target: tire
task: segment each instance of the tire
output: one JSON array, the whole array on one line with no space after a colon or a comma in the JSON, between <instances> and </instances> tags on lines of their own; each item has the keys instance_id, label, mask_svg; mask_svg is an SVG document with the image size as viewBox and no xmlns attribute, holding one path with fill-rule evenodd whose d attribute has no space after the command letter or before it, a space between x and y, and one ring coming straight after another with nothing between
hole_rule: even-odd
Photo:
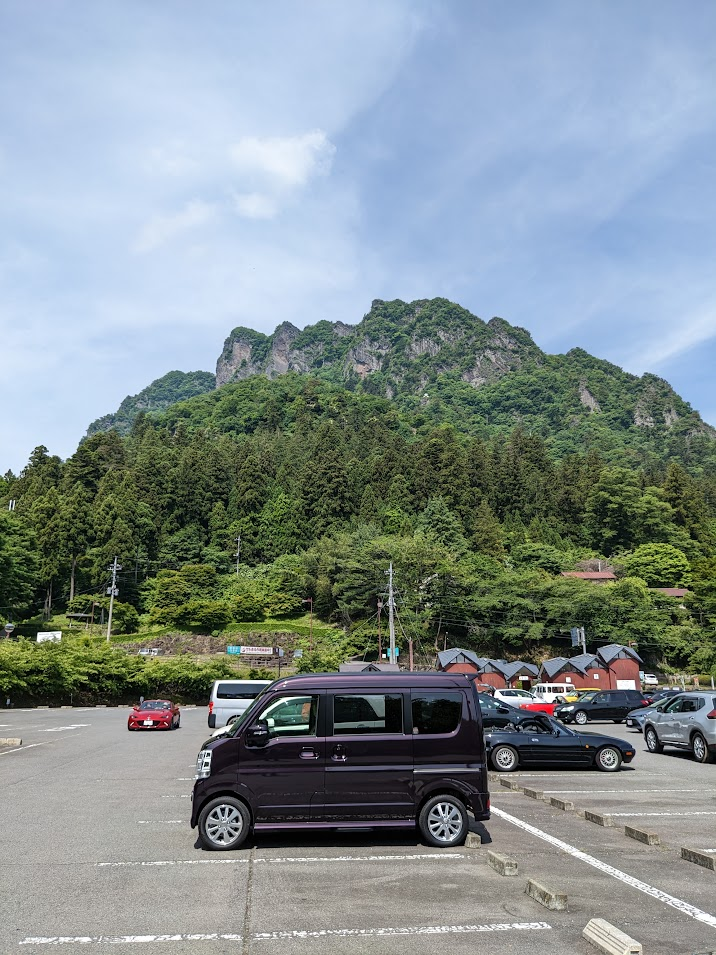
<instances>
[{"instance_id":1,"label":"tire","mask_svg":"<svg viewBox=\"0 0 716 955\"><path fill-rule=\"evenodd\" d=\"M247 839L251 829L251 821L249 811L241 801L231 796L221 796L210 801L201 811L198 823L199 836L205 848L215 851L227 851L239 848Z\"/></svg>"},{"instance_id":2,"label":"tire","mask_svg":"<svg viewBox=\"0 0 716 955\"><path fill-rule=\"evenodd\" d=\"M418 828L424 840L430 845L441 848L448 848L463 843L467 834L469 823L468 813L465 806L458 798L451 795L440 795L430 798L425 804L420 813L418 821Z\"/></svg>"},{"instance_id":3,"label":"tire","mask_svg":"<svg viewBox=\"0 0 716 955\"><path fill-rule=\"evenodd\" d=\"M711 760L707 744L702 734L697 732L693 736L691 740L691 747L693 756L696 761L702 763L709 763Z\"/></svg>"},{"instance_id":4,"label":"tire","mask_svg":"<svg viewBox=\"0 0 716 955\"><path fill-rule=\"evenodd\" d=\"M581 726L586 724L589 718L586 712L582 710L578 710L573 716L574 722Z\"/></svg>"},{"instance_id":5,"label":"tire","mask_svg":"<svg viewBox=\"0 0 716 955\"><path fill-rule=\"evenodd\" d=\"M622 753L615 747L609 746L605 746L598 751L595 758L595 765L598 770L608 772L615 772L620 769L622 762Z\"/></svg>"},{"instance_id":6,"label":"tire","mask_svg":"<svg viewBox=\"0 0 716 955\"><path fill-rule=\"evenodd\" d=\"M508 772L513 771L519 766L519 757L517 752L512 746L506 745L499 745L492 750L490 758L493 766L498 772Z\"/></svg>"},{"instance_id":7,"label":"tire","mask_svg":"<svg viewBox=\"0 0 716 955\"><path fill-rule=\"evenodd\" d=\"M657 734L655 730L652 726L649 726L644 728L644 736L648 751L652 753L658 754L663 752L663 745L659 742Z\"/></svg>"},{"instance_id":8,"label":"tire","mask_svg":"<svg viewBox=\"0 0 716 955\"><path fill-rule=\"evenodd\" d=\"M208 716L208 726L211 730L212 729L216 728L216 714L212 714Z\"/></svg>"}]
</instances>

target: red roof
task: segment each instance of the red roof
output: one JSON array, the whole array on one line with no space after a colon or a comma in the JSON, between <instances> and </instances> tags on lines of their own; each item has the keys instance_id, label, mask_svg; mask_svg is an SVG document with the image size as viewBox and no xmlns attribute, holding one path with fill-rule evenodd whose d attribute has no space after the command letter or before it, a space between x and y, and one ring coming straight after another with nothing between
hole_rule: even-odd
<instances>
[{"instance_id":1,"label":"red roof","mask_svg":"<svg viewBox=\"0 0 716 955\"><path fill-rule=\"evenodd\" d=\"M616 580L615 574L609 571L581 572L574 571L572 572L562 572L561 576L568 576L588 580Z\"/></svg>"}]
</instances>

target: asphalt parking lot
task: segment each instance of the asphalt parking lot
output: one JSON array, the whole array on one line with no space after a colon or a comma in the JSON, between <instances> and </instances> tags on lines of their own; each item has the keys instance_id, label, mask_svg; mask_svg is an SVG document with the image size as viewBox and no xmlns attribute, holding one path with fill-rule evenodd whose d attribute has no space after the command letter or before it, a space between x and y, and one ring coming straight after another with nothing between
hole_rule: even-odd
<instances>
[{"instance_id":1,"label":"asphalt parking lot","mask_svg":"<svg viewBox=\"0 0 716 955\"><path fill-rule=\"evenodd\" d=\"M597 951L580 934L591 917L603 917L644 944L644 955L689 955L716 952L716 872L680 858L682 845L716 856L716 765L699 765L680 754L649 755L640 736L614 724L595 724L595 730L629 738L638 747L634 764L620 772L537 770L492 776L493 820L474 829L484 838L482 847L442 851L424 846L412 832L291 833L259 838L246 849L224 854L201 851L188 822L195 756L207 734L205 708L183 710L181 730L170 733L127 733L125 709L0 710L0 736L22 736L22 749L0 749L0 953L41 953L59 947L68 952L118 945L127 952L290 955L307 949L319 953L427 955L438 949L456 953L588 955ZM549 911L524 893L528 877L568 896L567 911ZM490 849L517 861L518 876L502 877L486 861ZM658 833L660 845L645 845L624 836L625 823ZM577 815L579 809L610 814L612 826L604 828ZM551 797L574 803L574 810L563 811L549 804ZM532 790L538 799L501 785L509 783Z\"/></svg>"}]
</instances>

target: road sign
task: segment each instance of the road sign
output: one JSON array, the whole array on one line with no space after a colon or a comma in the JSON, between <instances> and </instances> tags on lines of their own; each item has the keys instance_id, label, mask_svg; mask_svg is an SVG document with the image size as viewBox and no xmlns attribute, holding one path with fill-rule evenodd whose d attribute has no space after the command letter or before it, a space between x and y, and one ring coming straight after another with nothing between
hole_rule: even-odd
<instances>
[{"instance_id":1,"label":"road sign","mask_svg":"<svg viewBox=\"0 0 716 955\"><path fill-rule=\"evenodd\" d=\"M15 625L9 622L5 624L4 629L5 633L8 635L14 631L15 627Z\"/></svg>"}]
</instances>

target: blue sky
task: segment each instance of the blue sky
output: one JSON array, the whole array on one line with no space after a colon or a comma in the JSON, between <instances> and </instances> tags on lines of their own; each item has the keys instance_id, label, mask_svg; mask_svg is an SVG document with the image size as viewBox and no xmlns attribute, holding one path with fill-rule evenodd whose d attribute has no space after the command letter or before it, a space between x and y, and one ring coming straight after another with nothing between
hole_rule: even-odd
<instances>
[{"instance_id":1,"label":"blue sky","mask_svg":"<svg viewBox=\"0 0 716 955\"><path fill-rule=\"evenodd\" d=\"M238 324L269 332L286 319L300 327L322 319L357 323L374 299L448 297L488 321L495 314L530 330L538 345L552 354L579 346L638 375L648 370L663 377L711 423L716 424L716 398L711 371L716 358L716 11L713 0L621 2L377 0L284 2L147 0L3 0L0 9L0 312L3 382L0 400L0 472L21 470L36 444L64 457L73 453L88 424L171 369L213 371L225 337Z\"/></svg>"}]
</instances>

